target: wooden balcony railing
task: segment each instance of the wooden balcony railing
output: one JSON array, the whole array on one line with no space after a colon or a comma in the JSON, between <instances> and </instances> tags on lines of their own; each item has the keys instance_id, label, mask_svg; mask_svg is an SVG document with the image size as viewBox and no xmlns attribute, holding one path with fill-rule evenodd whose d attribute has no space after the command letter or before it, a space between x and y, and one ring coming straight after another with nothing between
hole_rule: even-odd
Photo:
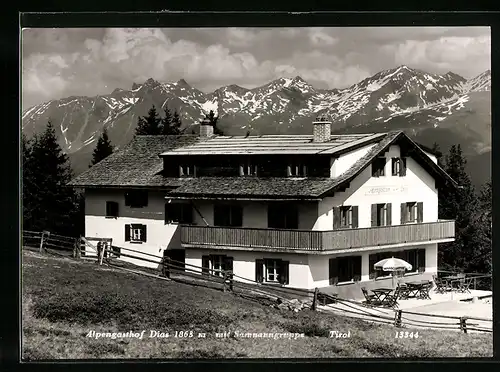
<instances>
[{"instance_id":1,"label":"wooden balcony railing","mask_svg":"<svg viewBox=\"0 0 500 372\"><path fill-rule=\"evenodd\" d=\"M420 242L454 238L455 234L455 222L451 220L440 220L436 222L353 229L344 229L325 231L295 230L263 229L235 227L195 226L181 225L181 242L183 246L234 248L277 249L315 251L325 251L405 243Z\"/></svg>"}]
</instances>

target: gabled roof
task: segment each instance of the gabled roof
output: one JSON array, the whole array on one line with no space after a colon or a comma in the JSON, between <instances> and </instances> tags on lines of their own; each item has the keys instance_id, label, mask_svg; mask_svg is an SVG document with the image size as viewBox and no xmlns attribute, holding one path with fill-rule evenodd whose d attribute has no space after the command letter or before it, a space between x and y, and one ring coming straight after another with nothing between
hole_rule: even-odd
<instances>
[{"instance_id":1,"label":"gabled roof","mask_svg":"<svg viewBox=\"0 0 500 372\"><path fill-rule=\"evenodd\" d=\"M279 154L283 155L302 154L318 154L333 155L349 149L378 141L386 135L386 133L369 133L367 134L337 135L332 135L330 140L326 142L313 142L313 137L310 135L276 135L246 136L219 136L200 141L189 146L176 148L162 153L160 156L187 155L266 155Z\"/></svg>"},{"instance_id":2,"label":"gabled roof","mask_svg":"<svg viewBox=\"0 0 500 372\"><path fill-rule=\"evenodd\" d=\"M143 135L141 136L136 136L130 143L76 177L69 184L70 186L81 187L166 187L177 185L174 179L168 179L159 174L163 168L163 161L158 155L163 152L177 147L189 145L199 140L198 136L191 135L169 136L155 136Z\"/></svg>"}]
</instances>

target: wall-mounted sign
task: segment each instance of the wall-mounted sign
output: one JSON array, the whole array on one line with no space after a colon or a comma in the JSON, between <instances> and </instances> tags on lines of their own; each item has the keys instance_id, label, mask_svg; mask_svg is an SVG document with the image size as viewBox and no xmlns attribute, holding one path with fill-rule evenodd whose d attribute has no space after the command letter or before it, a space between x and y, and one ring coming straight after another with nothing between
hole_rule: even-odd
<instances>
[{"instance_id":1,"label":"wall-mounted sign","mask_svg":"<svg viewBox=\"0 0 500 372\"><path fill-rule=\"evenodd\" d=\"M408 187L406 186L377 186L375 187L370 187L365 191L365 195L382 195L399 194L408 192Z\"/></svg>"}]
</instances>

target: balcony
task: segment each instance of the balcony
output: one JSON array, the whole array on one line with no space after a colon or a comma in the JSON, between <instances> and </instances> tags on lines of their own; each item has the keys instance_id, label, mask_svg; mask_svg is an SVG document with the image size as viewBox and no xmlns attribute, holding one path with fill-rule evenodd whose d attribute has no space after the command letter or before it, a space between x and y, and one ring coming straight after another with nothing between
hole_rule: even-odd
<instances>
[{"instance_id":1,"label":"balcony","mask_svg":"<svg viewBox=\"0 0 500 372\"><path fill-rule=\"evenodd\" d=\"M316 231L294 230L243 228L206 226L192 226L182 225L181 230L181 243L183 247L231 249L266 250L320 252L409 243L426 242L455 239L455 222L451 220L440 220L436 222L353 229L343 229L327 231Z\"/></svg>"}]
</instances>

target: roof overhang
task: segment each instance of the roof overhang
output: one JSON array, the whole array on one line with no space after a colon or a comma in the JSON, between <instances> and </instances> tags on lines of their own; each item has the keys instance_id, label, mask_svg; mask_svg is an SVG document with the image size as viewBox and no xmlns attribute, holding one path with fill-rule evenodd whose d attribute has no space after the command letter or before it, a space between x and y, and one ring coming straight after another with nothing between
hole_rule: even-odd
<instances>
[{"instance_id":1,"label":"roof overhang","mask_svg":"<svg viewBox=\"0 0 500 372\"><path fill-rule=\"evenodd\" d=\"M286 201L305 201L318 202L323 199L317 198L305 198L295 197L297 198L289 197L277 197L275 198L259 196L254 197L244 196L205 196L201 195L185 196L168 195L164 197L167 200L205 200L228 201L268 201L266 202L275 201Z\"/></svg>"}]
</instances>

